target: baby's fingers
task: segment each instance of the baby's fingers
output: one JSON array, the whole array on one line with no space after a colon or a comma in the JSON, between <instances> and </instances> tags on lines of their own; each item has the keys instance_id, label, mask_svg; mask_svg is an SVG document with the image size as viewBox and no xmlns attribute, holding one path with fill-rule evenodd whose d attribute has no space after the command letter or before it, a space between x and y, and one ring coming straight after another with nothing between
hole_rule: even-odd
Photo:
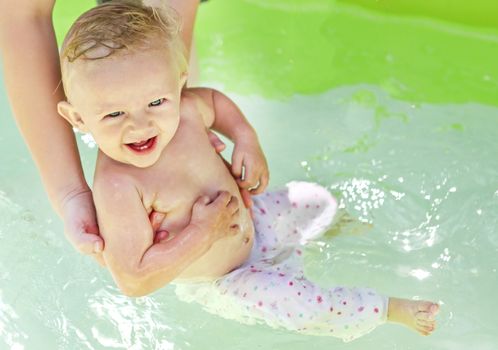
<instances>
[{"instance_id":1,"label":"baby's fingers","mask_svg":"<svg viewBox=\"0 0 498 350\"><path fill-rule=\"evenodd\" d=\"M227 191L220 191L217 196L214 200L212 204L217 207L223 208L227 206L230 202L232 197L231 194Z\"/></svg>"},{"instance_id":2,"label":"baby's fingers","mask_svg":"<svg viewBox=\"0 0 498 350\"><path fill-rule=\"evenodd\" d=\"M240 194L243 201L245 207L249 209L252 208L253 203L252 201L250 192L246 189L240 188Z\"/></svg>"},{"instance_id":3,"label":"baby's fingers","mask_svg":"<svg viewBox=\"0 0 498 350\"><path fill-rule=\"evenodd\" d=\"M259 172L257 168L253 164L249 162L245 162L244 165L244 178L242 179L237 179L238 186L241 188L250 190L249 189L257 187L259 183Z\"/></svg>"},{"instance_id":4,"label":"baby's fingers","mask_svg":"<svg viewBox=\"0 0 498 350\"><path fill-rule=\"evenodd\" d=\"M241 230L240 226L238 224L234 224L229 227L229 231L233 236L234 234L234 236L238 234Z\"/></svg>"},{"instance_id":5,"label":"baby's fingers","mask_svg":"<svg viewBox=\"0 0 498 350\"><path fill-rule=\"evenodd\" d=\"M203 208L210 203L210 198L207 196L200 196L196 201L193 206L193 210L194 212L199 210L202 208Z\"/></svg>"},{"instance_id":6,"label":"baby's fingers","mask_svg":"<svg viewBox=\"0 0 498 350\"><path fill-rule=\"evenodd\" d=\"M234 152L232 156L232 160L231 171L235 179L239 179L242 177L243 157L240 153L236 153Z\"/></svg>"},{"instance_id":7,"label":"baby's fingers","mask_svg":"<svg viewBox=\"0 0 498 350\"><path fill-rule=\"evenodd\" d=\"M234 196L232 196L230 201L227 206L227 208L232 215L236 215L237 214L239 210L239 206L238 199Z\"/></svg>"},{"instance_id":8,"label":"baby's fingers","mask_svg":"<svg viewBox=\"0 0 498 350\"><path fill-rule=\"evenodd\" d=\"M255 195L263 193L267 187L269 182L269 176L268 172L265 172L260 178L258 186L254 188L250 191L252 195Z\"/></svg>"}]
</instances>

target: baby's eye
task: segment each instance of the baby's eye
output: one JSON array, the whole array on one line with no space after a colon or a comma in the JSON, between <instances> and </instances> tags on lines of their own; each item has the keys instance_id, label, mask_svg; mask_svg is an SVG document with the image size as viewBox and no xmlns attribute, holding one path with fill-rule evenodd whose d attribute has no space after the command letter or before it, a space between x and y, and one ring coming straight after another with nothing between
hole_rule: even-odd
<instances>
[{"instance_id":1,"label":"baby's eye","mask_svg":"<svg viewBox=\"0 0 498 350\"><path fill-rule=\"evenodd\" d=\"M150 104L149 102L149 107L153 107L158 106L164 103L165 102L165 98L162 98L151 102Z\"/></svg>"},{"instance_id":2,"label":"baby's eye","mask_svg":"<svg viewBox=\"0 0 498 350\"><path fill-rule=\"evenodd\" d=\"M107 114L105 117L107 117L114 118L122 115L124 113L122 112L118 111L120 112L115 112Z\"/></svg>"}]
</instances>

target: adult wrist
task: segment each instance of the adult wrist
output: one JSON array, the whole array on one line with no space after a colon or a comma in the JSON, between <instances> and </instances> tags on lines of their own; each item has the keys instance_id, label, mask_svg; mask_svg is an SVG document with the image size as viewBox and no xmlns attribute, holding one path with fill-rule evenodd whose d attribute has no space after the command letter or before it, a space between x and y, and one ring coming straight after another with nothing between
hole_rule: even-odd
<instances>
[{"instance_id":1,"label":"adult wrist","mask_svg":"<svg viewBox=\"0 0 498 350\"><path fill-rule=\"evenodd\" d=\"M92 191L86 183L79 184L64 188L59 191L58 199L56 205L56 209L60 217L64 217L64 213L68 210L68 206L71 202L77 198L88 197L88 202L89 200L93 206L93 200Z\"/></svg>"}]
</instances>

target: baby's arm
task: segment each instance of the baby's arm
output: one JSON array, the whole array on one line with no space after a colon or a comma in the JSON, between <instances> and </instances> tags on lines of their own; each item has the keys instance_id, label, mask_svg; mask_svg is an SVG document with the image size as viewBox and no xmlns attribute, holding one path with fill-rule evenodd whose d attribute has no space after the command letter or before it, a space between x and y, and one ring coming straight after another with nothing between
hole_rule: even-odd
<instances>
[{"instance_id":1,"label":"baby's arm","mask_svg":"<svg viewBox=\"0 0 498 350\"><path fill-rule=\"evenodd\" d=\"M236 234L239 229L234 223L238 215L238 203L236 198L231 196L228 192L222 192L211 202L209 198L203 196L194 204L191 221L185 229L169 240L154 244L152 227L147 213L142 203L141 196L131 180L122 177L96 181L95 188L95 202L97 210L100 230L106 242L106 248L103 253L106 264L109 268L116 283L123 293L130 296L140 296L148 294L162 287L173 280L192 263L206 253L214 242L223 237Z\"/></svg>"},{"instance_id":2,"label":"baby's arm","mask_svg":"<svg viewBox=\"0 0 498 350\"><path fill-rule=\"evenodd\" d=\"M244 189L250 189L252 194L258 194L264 191L269 181L269 175L268 166L255 131L233 101L219 91L207 88L193 88L188 90L194 93L202 99L203 103L199 104L199 108L203 116L204 122L207 127L219 132L227 137L234 142L231 170L240 187Z\"/></svg>"}]
</instances>

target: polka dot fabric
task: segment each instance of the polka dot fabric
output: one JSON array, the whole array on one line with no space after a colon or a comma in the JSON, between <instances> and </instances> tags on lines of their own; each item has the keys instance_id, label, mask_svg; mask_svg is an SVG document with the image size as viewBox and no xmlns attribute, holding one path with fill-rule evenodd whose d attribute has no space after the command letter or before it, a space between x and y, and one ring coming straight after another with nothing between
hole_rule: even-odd
<instances>
[{"instance_id":1,"label":"polka dot fabric","mask_svg":"<svg viewBox=\"0 0 498 350\"><path fill-rule=\"evenodd\" d=\"M291 182L282 190L270 192L254 197L253 218L256 234L251 256L245 264L214 282L206 283L177 284L176 292L181 299L188 302L195 301L203 305L206 310L226 318L249 324L264 323L272 327L284 328L306 334L338 337L347 342L367 333L386 321L387 307L387 298L368 288L348 288L340 286L328 287L320 286L307 278L303 270L303 249L306 243L321 236L332 223L337 209L337 202L326 189L316 184L304 182Z\"/></svg>"}]
</instances>

